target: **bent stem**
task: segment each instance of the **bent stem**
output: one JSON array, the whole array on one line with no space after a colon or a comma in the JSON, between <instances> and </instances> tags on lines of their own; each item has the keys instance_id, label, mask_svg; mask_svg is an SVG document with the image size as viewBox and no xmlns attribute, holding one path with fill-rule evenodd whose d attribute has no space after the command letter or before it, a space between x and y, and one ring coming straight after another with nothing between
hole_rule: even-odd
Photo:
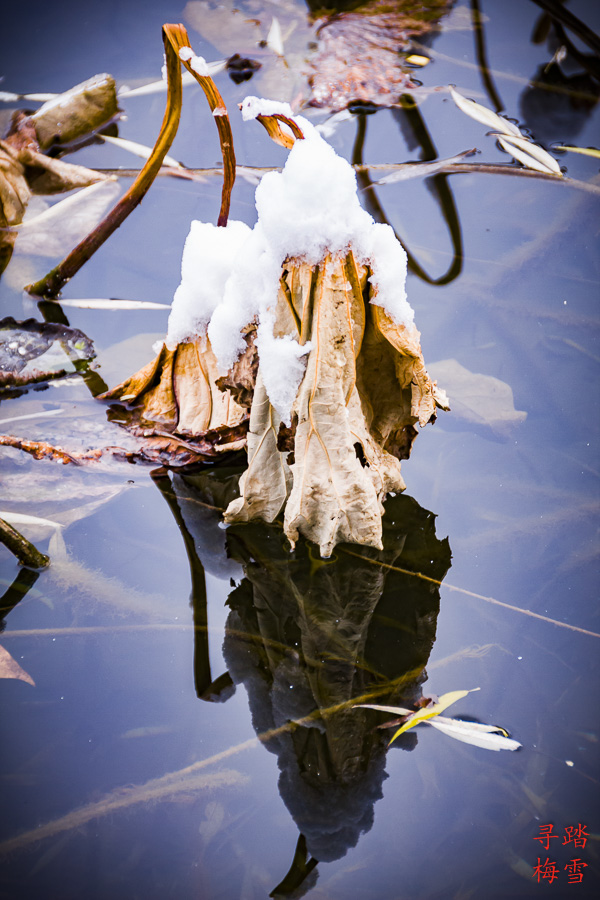
<instances>
[{"instance_id":1,"label":"bent stem","mask_svg":"<svg viewBox=\"0 0 600 900\"><path fill-rule=\"evenodd\" d=\"M41 297L55 298L68 280L70 280L122 223L144 197L159 171L177 132L182 108L182 84L179 51L182 47L190 47L188 35L183 25L164 25L163 30L167 77L167 103L159 135L151 155L132 185L99 225L70 252L65 259L38 281L25 287L30 294ZM222 99L210 77L198 76L186 62L185 67L192 72L203 89L213 112L219 133L224 163L224 179L221 208L218 224L224 226L227 222L231 192L235 178L235 161L230 124Z\"/></svg>"}]
</instances>

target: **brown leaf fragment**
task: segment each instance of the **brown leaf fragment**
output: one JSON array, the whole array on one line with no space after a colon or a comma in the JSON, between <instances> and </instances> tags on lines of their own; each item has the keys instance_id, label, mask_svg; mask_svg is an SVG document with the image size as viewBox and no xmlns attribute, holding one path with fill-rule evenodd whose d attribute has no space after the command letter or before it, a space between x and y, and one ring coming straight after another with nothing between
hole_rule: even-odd
<instances>
[{"instance_id":1,"label":"brown leaf fragment","mask_svg":"<svg viewBox=\"0 0 600 900\"><path fill-rule=\"evenodd\" d=\"M222 427L234 427L241 423L245 416L244 410L236 403L231 395L220 390L216 383L218 375L216 360L207 337L203 336L192 342L178 344L175 350L168 350L164 343L156 359L121 384L100 396L101 400L122 400L137 408L143 420L161 423L170 427L177 434L197 436Z\"/></svg>"},{"instance_id":2,"label":"brown leaf fragment","mask_svg":"<svg viewBox=\"0 0 600 900\"><path fill-rule=\"evenodd\" d=\"M258 354L255 344L256 329L253 325L244 335L246 349L240 356L226 375L216 378L216 384L220 391L228 391L239 406L249 409L252 403L259 361Z\"/></svg>"},{"instance_id":3,"label":"brown leaf fragment","mask_svg":"<svg viewBox=\"0 0 600 900\"><path fill-rule=\"evenodd\" d=\"M31 455L36 459L50 458L65 464L70 463L78 465L82 458L82 454L71 454L58 447L53 446L45 442L39 441L32 441L8 435L0 435L0 446L8 446L23 450Z\"/></svg>"},{"instance_id":4,"label":"brown leaf fragment","mask_svg":"<svg viewBox=\"0 0 600 900\"><path fill-rule=\"evenodd\" d=\"M19 153L12 148L6 141L0 141L0 227L13 226L21 222L31 194L24 172L24 168L19 159Z\"/></svg>"},{"instance_id":5,"label":"brown leaf fragment","mask_svg":"<svg viewBox=\"0 0 600 900\"><path fill-rule=\"evenodd\" d=\"M82 138L105 125L119 113L114 79L109 74L99 74L77 85L47 102L31 116L40 148L45 151L55 144L65 145Z\"/></svg>"},{"instance_id":6,"label":"brown leaf fragment","mask_svg":"<svg viewBox=\"0 0 600 900\"><path fill-rule=\"evenodd\" d=\"M425 4L416 0L372 0L349 12L337 13L327 17L317 31L318 51L311 61L312 73L309 80L312 90L310 105L335 110L343 109L353 102L386 106L396 104L404 92L417 86L412 80L409 66L405 65L399 51L410 49L412 38L423 35L435 28L440 18L451 6L451 0L434 0Z\"/></svg>"},{"instance_id":7,"label":"brown leaf fragment","mask_svg":"<svg viewBox=\"0 0 600 900\"><path fill-rule=\"evenodd\" d=\"M295 441L295 461L292 467L293 487L285 509L284 531L293 546L300 533L320 546L322 556L328 557L337 543L347 541L381 548L381 498L367 465L363 466L355 445L369 444L365 430L360 427L360 411L353 396L356 377L355 359L362 335L356 325L364 322L363 299L352 290L347 278L343 260L327 259L320 268L315 291L310 339L312 347L308 360L306 373L294 405L298 418ZM405 484L392 477L395 490L402 490Z\"/></svg>"},{"instance_id":8,"label":"brown leaf fragment","mask_svg":"<svg viewBox=\"0 0 600 900\"><path fill-rule=\"evenodd\" d=\"M39 145L34 123L28 114L20 110L18 110L13 113L9 130L6 136L6 140L15 151L19 151L26 148L39 152Z\"/></svg>"},{"instance_id":9,"label":"brown leaf fragment","mask_svg":"<svg viewBox=\"0 0 600 900\"><path fill-rule=\"evenodd\" d=\"M27 672L19 665L5 648L0 645L0 678L21 680L35 687L35 682Z\"/></svg>"},{"instance_id":10,"label":"brown leaf fragment","mask_svg":"<svg viewBox=\"0 0 600 900\"><path fill-rule=\"evenodd\" d=\"M270 403L259 370L253 401L247 440L248 450L248 467L240 479L240 497L230 503L224 517L226 522L245 522L255 520L271 522L277 517L286 501L291 481L290 471L284 455L277 450L277 438L280 419Z\"/></svg>"},{"instance_id":11,"label":"brown leaf fragment","mask_svg":"<svg viewBox=\"0 0 600 900\"><path fill-rule=\"evenodd\" d=\"M49 459L53 461L76 466L99 463L103 460L113 458L131 463L140 463L176 468L219 459L224 453L237 451L245 448L246 421L233 428L214 429L195 439L193 443L166 432L149 431L140 427L128 429L131 434L138 438L137 447L106 446L85 451L67 450L43 441L33 441L10 435L0 435L0 446L9 446L23 451L38 459Z\"/></svg>"},{"instance_id":12,"label":"brown leaf fragment","mask_svg":"<svg viewBox=\"0 0 600 900\"><path fill-rule=\"evenodd\" d=\"M28 183L33 193L46 195L63 192L84 187L98 182L112 180L115 176L109 176L80 165L74 165L45 155L28 148L24 148L19 153L19 161L24 167Z\"/></svg>"},{"instance_id":13,"label":"brown leaf fragment","mask_svg":"<svg viewBox=\"0 0 600 900\"><path fill-rule=\"evenodd\" d=\"M156 358L120 385L98 397L102 400L120 400L130 405L132 413L124 417L122 413L115 413L114 417L131 433L142 439L142 444L135 457L143 460L178 466L217 458L228 452L235 452L245 447L248 418L247 410L236 403L232 393L220 389L217 385L218 371L215 357L207 337L203 336L192 342L181 343L173 350L168 350L164 343Z\"/></svg>"}]
</instances>

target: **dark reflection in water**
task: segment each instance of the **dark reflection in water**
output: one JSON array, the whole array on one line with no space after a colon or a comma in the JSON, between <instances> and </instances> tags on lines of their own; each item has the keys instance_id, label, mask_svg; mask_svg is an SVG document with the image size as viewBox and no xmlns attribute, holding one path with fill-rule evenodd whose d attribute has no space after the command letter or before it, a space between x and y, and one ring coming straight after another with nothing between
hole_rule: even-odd
<instances>
[{"instance_id":1,"label":"dark reflection in water","mask_svg":"<svg viewBox=\"0 0 600 900\"><path fill-rule=\"evenodd\" d=\"M205 699L228 699L234 685L243 684L248 694L254 729L278 760L280 795L301 832L293 865L276 894L295 889L310 875L305 888L315 880L314 862L340 859L373 824L373 804L381 798L388 733L377 728L379 713L352 708L353 702L376 702L415 706L422 696L425 668L434 643L439 605L439 584L452 564L448 540L435 537L435 516L406 495L391 497L386 504L383 550L339 546L331 560L321 560L315 547L301 540L292 553L279 525L256 523L219 529L219 511L236 490L237 475L210 472L194 476L155 476L182 530L191 564L196 635L195 671L197 694ZM201 557L220 573L243 574L227 601L229 608L223 652L229 672L210 683L206 605ZM404 735L397 745L409 750L417 744L415 733Z\"/></svg>"},{"instance_id":2,"label":"dark reflection in water","mask_svg":"<svg viewBox=\"0 0 600 900\"><path fill-rule=\"evenodd\" d=\"M544 14L539 19L532 38L534 43L546 43L549 55L549 63L539 67L529 85L523 92L520 99L521 116L538 140L549 142L556 140L556 134L565 134L565 140L572 139L581 132L596 104L600 95L600 61L597 55L579 50L561 23Z\"/></svg>"}]
</instances>

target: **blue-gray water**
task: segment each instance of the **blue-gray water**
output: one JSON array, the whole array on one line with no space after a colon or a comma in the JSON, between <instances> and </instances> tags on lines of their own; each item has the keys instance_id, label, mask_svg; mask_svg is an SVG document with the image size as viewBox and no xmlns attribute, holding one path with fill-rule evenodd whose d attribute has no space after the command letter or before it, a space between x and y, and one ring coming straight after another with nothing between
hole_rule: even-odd
<instances>
[{"instance_id":1,"label":"blue-gray water","mask_svg":"<svg viewBox=\"0 0 600 900\"><path fill-rule=\"evenodd\" d=\"M184 481L139 466L73 469L3 450L1 508L61 522L65 551L49 528L25 532L55 559L7 615L0 643L36 682L1 680L0 850L0 898L74 898L264 898L283 882L297 851L295 897L368 900L596 895L598 887L598 434L598 193L518 176L473 173L401 182L361 192L372 212L375 198L423 272L409 274L408 288L428 365L447 360L510 385L520 416L504 417L490 403L476 421L458 406L422 432L403 471L410 497L390 501L384 553L357 552L443 581L442 587L339 553L325 567L305 546L291 559L274 529L219 529L216 513L236 473ZM181 5L171 3L25 6L10 13L12 38L2 46L3 91L59 91L104 70L121 84L161 77L161 23L187 21ZM65 289L64 298L117 297L169 303L178 283L181 251L191 218L216 221L222 182L212 176L202 183L159 178L142 204ZM493 83L507 113L541 142L600 146L599 113L589 97L595 83L567 83L562 93L531 89L556 48L530 40L542 10L532 2L483 2L484 33ZM425 724L389 751L376 714L343 711L258 743L255 735L390 682L408 696L480 687L447 713L504 726L524 747L518 752L493 752L461 744ZM419 160L424 125L440 159L477 146L476 162L507 163L485 126L463 116L445 92L431 91L418 107L421 123L395 109L341 123L330 142L349 159L362 126L364 163ZM105 437L106 410L80 382L2 400L0 420L61 408L62 415L1 425L0 433L97 446ZM65 309L70 323L95 340L104 379L112 385L150 359L152 342L165 331L168 311L116 312ZM425 88L451 84L485 105L493 105L481 75L467 4L453 12L430 44L433 62L417 74ZM187 87L180 132L170 153L191 166L213 166L220 159L214 124L199 89ZM260 80L236 87L223 72L216 79L231 112L239 164L282 165L285 157L256 123L241 123L235 103L260 89ZM17 253L0 283L2 315L42 317L21 286L57 260ZM120 135L152 145L163 117L164 95L124 100ZM93 167L137 166L137 159L113 147L93 145L69 158ZM558 157L569 177L598 186L598 159L568 153ZM0 577L7 606L25 580L10 553L0 548ZM239 178L233 191L232 216L254 224L253 186ZM598 5L580 0L567 7L598 32ZM266 34L278 4L247 6ZM464 252L461 272L453 262L452 199ZM224 55L190 28L192 46L210 60ZM587 845L563 844L567 828L587 826ZM537 860L557 863L557 880L534 878ZM581 884L568 884L572 859L585 862ZM535 838L552 823L549 850ZM489 598L556 621L546 621L491 602ZM280 9L305 16L304 5L288 3ZM568 62L564 77L575 77L582 67ZM196 555L206 567L206 597Z\"/></svg>"}]
</instances>

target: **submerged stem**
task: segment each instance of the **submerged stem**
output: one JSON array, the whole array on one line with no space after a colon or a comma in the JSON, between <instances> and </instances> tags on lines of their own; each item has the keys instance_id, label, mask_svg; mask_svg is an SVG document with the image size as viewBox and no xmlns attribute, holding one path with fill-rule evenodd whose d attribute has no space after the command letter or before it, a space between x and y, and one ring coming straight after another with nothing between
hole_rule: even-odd
<instances>
[{"instance_id":1,"label":"submerged stem","mask_svg":"<svg viewBox=\"0 0 600 900\"><path fill-rule=\"evenodd\" d=\"M11 552L16 556L21 564L35 569L46 567L50 562L49 557L43 554L30 542L21 534L8 523L0 518L0 542L6 545Z\"/></svg>"}]
</instances>

